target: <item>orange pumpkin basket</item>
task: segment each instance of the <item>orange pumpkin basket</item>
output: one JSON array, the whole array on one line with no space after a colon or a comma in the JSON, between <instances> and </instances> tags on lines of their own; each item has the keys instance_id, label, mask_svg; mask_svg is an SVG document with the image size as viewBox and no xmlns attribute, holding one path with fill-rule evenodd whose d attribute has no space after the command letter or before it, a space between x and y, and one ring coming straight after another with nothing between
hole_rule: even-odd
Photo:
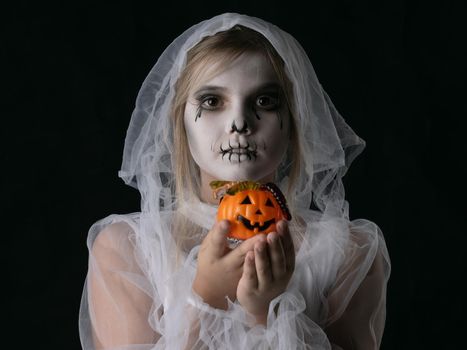
<instances>
[{"instance_id":1,"label":"orange pumpkin basket","mask_svg":"<svg viewBox=\"0 0 467 350\"><path fill-rule=\"evenodd\" d=\"M280 190L275 184L271 183L262 184L250 181L236 182L214 181L209 184L214 190L214 197L220 201L217 213L217 221L228 219L231 225L231 230L227 237L230 243L235 244L259 234L266 234L276 231L276 223L283 219L290 220L291 216L287 206L285 198Z\"/></svg>"}]
</instances>

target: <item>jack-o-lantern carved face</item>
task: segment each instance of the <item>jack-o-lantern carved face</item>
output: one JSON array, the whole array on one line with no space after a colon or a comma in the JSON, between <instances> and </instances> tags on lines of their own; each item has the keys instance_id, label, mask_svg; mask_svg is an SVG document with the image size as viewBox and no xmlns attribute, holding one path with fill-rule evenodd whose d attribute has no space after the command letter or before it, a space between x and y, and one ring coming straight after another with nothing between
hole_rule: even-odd
<instances>
[{"instance_id":1,"label":"jack-o-lantern carved face","mask_svg":"<svg viewBox=\"0 0 467 350\"><path fill-rule=\"evenodd\" d=\"M248 239L257 234L267 234L276 230L276 223L280 220L285 218L283 211L272 193L267 190L258 189L254 190L246 190L240 191L233 195L225 195L219 205L217 216L218 221L226 219L230 221L231 225L231 231L228 237L240 240Z\"/></svg>"}]
</instances>

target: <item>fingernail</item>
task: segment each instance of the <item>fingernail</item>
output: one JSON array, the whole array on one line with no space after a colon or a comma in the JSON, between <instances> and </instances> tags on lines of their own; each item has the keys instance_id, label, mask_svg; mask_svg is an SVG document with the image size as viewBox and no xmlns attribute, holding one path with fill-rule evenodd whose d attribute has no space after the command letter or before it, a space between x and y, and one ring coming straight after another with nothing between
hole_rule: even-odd
<instances>
[{"instance_id":1,"label":"fingernail","mask_svg":"<svg viewBox=\"0 0 467 350\"><path fill-rule=\"evenodd\" d=\"M278 240L277 239L276 233L271 233L268 235L268 239L270 243L274 243Z\"/></svg>"},{"instance_id":2,"label":"fingernail","mask_svg":"<svg viewBox=\"0 0 467 350\"><path fill-rule=\"evenodd\" d=\"M222 220L219 225L220 229L223 230L228 230L228 229L230 225L229 221L227 220Z\"/></svg>"},{"instance_id":3,"label":"fingernail","mask_svg":"<svg viewBox=\"0 0 467 350\"><path fill-rule=\"evenodd\" d=\"M282 220L278 222L276 226L277 230L277 232L279 235L283 235L284 229L284 220L283 222Z\"/></svg>"}]
</instances>

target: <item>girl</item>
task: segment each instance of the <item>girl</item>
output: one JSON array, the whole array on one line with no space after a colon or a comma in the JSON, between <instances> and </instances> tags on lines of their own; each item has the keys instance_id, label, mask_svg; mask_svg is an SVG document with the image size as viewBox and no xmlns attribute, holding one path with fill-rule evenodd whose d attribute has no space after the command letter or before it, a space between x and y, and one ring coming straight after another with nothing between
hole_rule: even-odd
<instances>
[{"instance_id":1,"label":"girl","mask_svg":"<svg viewBox=\"0 0 467 350\"><path fill-rule=\"evenodd\" d=\"M375 224L366 220L349 220L342 179L351 162L363 149L364 143L343 120L320 85L307 56L295 39L272 24L248 16L227 13L195 25L180 36L166 49L146 79L140 91L127 134L120 177L141 192L141 212L125 215L112 215L94 224L89 231L89 268L80 311L80 331L83 349L379 349L384 327L386 287L390 271L389 259L382 234ZM285 193L293 220L278 222L277 232L250 238L232 250L227 244L228 221L215 222L217 203L209 186L211 180L275 182Z\"/></svg>"}]
</instances>

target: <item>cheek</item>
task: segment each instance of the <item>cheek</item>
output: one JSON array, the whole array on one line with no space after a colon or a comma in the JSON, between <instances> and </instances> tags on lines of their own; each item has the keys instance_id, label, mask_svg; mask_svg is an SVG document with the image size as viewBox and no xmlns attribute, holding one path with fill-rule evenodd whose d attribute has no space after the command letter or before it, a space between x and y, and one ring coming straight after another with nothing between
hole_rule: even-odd
<instances>
[{"instance_id":1,"label":"cheek","mask_svg":"<svg viewBox=\"0 0 467 350\"><path fill-rule=\"evenodd\" d=\"M210 151L212 145L216 143L216 140L220 139L224 133L225 126L222 120L222 115L207 111L202 111L201 116L196 119L197 109L195 106L190 106L185 109L184 120L185 130L190 147L203 147L208 146L207 150Z\"/></svg>"},{"instance_id":2,"label":"cheek","mask_svg":"<svg viewBox=\"0 0 467 350\"><path fill-rule=\"evenodd\" d=\"M271 111L263 114L261 120L257 123L259 123L258 129L259 133L267 134L269 136L287 139L289 134L290 126L290 117L289 113L281 109L280 111Z\"/></svg>"},{"instance_id":3,"label":"cheek","mask_svg":"<svg viewBox=\"0 0 467 350\"><path fill-rule=\"evenodd\" d=\"M188 143L192 152L202 148L204 143L205 143L207 134L203 127L203 122L199 119L195 121L197 111L195 107L190 105L187 105L184 116L184 124Z\"/></svg>"},{"instance_id":4,"label":"cheek","mask_svg":"<svg viewBox=\"0 0 467 350\"><path fill-rule=\"evenodd\" d=\"M203 144L203 138L199 128L198 127L197 129L195 125L185 125L187 139L190 146L190 148L194 148L195 149L201 147Z\"/></svg>"},{"instance_id":5,"label":"cheek","mask_svg":"<svg viewBox=\"0 0 467 350\"><path fill-rule=\"evenodd\" d=\"M191 111L188 107L185 109L184 120L184 124L187 142L191 155L197 164L199 164L199 157L200 151L203 147L203 145L199 143L202 139L199 134L199 128L197 128L197 121L195 124L195 111Z\"/></svg>"},{"instance_id":6,"label":"cheek","mask_svg":"<svg viewBox=\"0 0 467 350\"><path fill-rule=\"evenodd\" d=\"M191 110L187 108L185 111L184 120L185 132L190 153L193 159L198 166L205 171L212 170L211 167L214 161L218 159L218 152L215 151L218 149L218 140L223 130L216 119L211 116L203 115L195 121L196 109Z\"/></svg>"},{"instance_id":7,"label":"cheek","mask_svg":"<svg viewBox=\"0 0 467 350\"><path fill-rule=\"evenodd\" d=\"M286 111L281 111L282 127L281 131L283 139L288 141L290 137L291 118L290 114Z\"/></svg>"},{"instance_id":8,"label":"cheek","mask_svg":"<svg viewBox=\"0 0 467 350\"><path fill-rule=\"evenodd\" d=\"M272 155L278 153L278 157L282 155L284 149L286 149L290 141L290 127L288 119L283 120L282 130L279 122L265 124L265 127L260 131L260 135L262 132L262 138L267 142Z\"/></svg>"},{"instance_id":9,"label":"cheek","mask_svg":"<svg viewBox=\"0 0 467 350\"><path fill-rule=\"evenodd\" d=\"M291 130L290 132L291 125L290 116L288 113L284 113L282 117L282 129L279 130L280 134L278 138L278 144L279 142L281 148L287 148L290 142L290 138Z\"/></svg>"}]
</instances>

